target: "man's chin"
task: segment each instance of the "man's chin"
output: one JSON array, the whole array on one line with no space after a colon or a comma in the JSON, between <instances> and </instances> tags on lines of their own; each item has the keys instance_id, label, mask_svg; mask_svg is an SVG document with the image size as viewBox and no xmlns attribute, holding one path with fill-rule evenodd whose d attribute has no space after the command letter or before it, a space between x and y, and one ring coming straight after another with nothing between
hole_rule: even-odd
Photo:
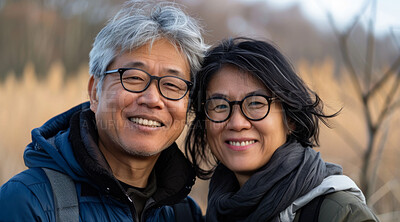
<instances>
[{"instance_id":1,"label":"man's chin","mask_svg":"<svg viewBox=\"0 0 400 222\"><path fill-rule=\"evenodd\" d=\"M124 149L128 154L137 158L146 158L156 156L160 154L164 149L160 149L156 150L155 149L147 150L127 149Z\"/></svg>"}]
</instances>

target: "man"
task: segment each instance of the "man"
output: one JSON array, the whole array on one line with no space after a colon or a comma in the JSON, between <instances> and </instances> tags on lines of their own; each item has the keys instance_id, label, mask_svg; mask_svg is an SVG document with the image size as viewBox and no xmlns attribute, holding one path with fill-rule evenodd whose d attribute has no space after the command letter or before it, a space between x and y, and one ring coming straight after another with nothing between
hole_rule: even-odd
<instances>
[{"instance_id":1,"label":"man","mask_svg":"<svg viewBox=\"0 0 400 222\"><path fill-rule=\"evenodd\" d=\"M79 217L80 221L174 221L178 218L176 205L184 200L191 212L184 212L188 220L201 220L201 213L197 205L187 196L194 182L195 176L190 164L174 142L181 133L185 125L192 76L199 69L203 54L207 48L201 36L200 29L194 20L185 14L173 4L163 3L127 2L114 18L110 20L97 36L90 54L90 77L88 88L90 102L79 105L66 112L51 119L42 126L32 131L32 142L27 147L24 154L25 164L29 169L15 176L2 186L0 192L0 221L54 221L60 216L55 209L60 197L54 192L45 168L68 175L72 180L78 197Z\"/></svg>"}]
</instances>

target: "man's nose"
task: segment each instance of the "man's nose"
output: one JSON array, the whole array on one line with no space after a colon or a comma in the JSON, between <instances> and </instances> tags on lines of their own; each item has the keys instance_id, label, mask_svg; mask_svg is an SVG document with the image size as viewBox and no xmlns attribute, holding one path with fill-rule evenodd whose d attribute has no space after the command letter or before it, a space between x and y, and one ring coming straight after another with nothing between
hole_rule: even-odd
<instances>
[{"instance_id":1,"label":"man's nose","mask_svg":"<svg viewBox=\"0 0 400 222\"><path fill-rule=\"evenodd\" d=\"M158 80L154 79L150 82L150 83L147 89L140 93L139 94L137 101L138 104L141 105L145 105L151 108L157 108L162 109L164 106L164 101L163 103L162 96L158 88Z\"/></svg>"}]
</instances>

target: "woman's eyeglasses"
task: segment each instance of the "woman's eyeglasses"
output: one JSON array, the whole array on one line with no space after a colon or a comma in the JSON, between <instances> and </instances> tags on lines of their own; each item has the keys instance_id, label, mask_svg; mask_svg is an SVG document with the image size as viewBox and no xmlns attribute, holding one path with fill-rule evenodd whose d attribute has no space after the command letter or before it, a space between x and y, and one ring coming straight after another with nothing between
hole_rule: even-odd
<instances>
[{"instance_id":1,"label":"woman's eyeglasses","mask_svg":"<svg viewBox=\"0 0 400 222\"><path fill-rule=\"evenodd\" d=\"M278 98L263 95L250 95L245 97L240 101L230 101L222 97L214 97L207 99L204 105L204 110L206 114L207 118L214 122L218 123L223 122L229 119L232 113L233 106L237 104L240 106L241 111L246 118L253 121L258 121L264 119L268 114L270 110L271 102Z\"/></svg>"}]
</instances>

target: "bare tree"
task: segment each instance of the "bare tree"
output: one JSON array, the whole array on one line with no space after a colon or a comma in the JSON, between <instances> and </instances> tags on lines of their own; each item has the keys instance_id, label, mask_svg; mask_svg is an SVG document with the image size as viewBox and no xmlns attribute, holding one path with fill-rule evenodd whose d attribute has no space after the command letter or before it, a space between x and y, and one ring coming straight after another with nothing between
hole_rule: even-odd
<instances>
[{"instance_id":1,"label":"bare tree","mask_svg":"<svg viewBox=\"0 0 400 222\"><path fill-rule=\"evenodd\" d=\"M343 30L339 29L335 22L332 14L326 9L326 13L331 27L338 40L340 52L346 69L350 76L353 85L357 93L357 98L361 103L363 107L363 115L367 128L367 137L366 146L363 150L362 161L362 168L360 172L360 186L368 200L374 191L372 188L376 181L377 167L380 163L381 154L385 147L381 145L385 142L377 140L385 140L386 136L378 137L379 133L386 135L384 128L388 127L383 124L393 112L400 109L400 99L395 96L398 92L400 88L400 50L395 57L393 62L386 71L376 73L373 65L377 65L375 51L377 38L375 33L377 0L366 0L362 6L361 10L355 15L349 25ZM365 56L362 63L358 63L352 54L351 45L349 39L354 34L354 30L360 26L362 16L366 15L369 8L370 12L367 16L368 18L366 29L366 40L363 46L365 51ZM375 115L376 108L372 102L372 98L378 94L385 94L385 100L382 106ZM372 155L376 151L378 154L375 162Z\"/></svg>"}]
</instances>

